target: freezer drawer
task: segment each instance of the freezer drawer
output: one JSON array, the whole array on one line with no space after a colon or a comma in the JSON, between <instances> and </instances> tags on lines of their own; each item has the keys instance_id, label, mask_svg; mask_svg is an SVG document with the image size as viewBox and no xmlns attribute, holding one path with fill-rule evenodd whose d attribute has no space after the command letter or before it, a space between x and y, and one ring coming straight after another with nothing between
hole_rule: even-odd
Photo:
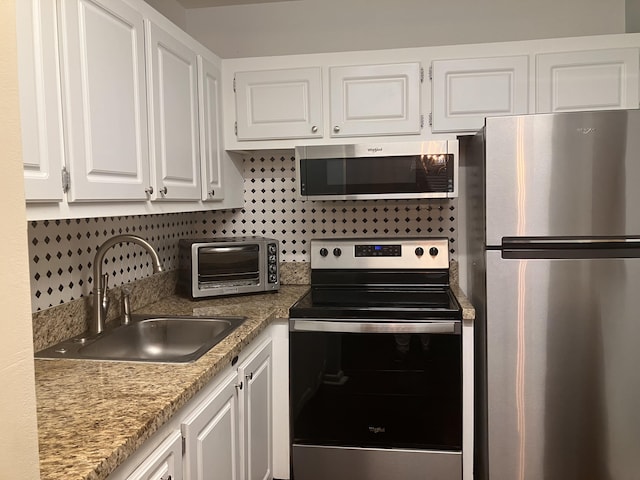
<instances>
[{"instance_id":1,"label":"freezer drawer","mask_svg":"<svg viewBox=\"0 0 640 480\"><path fill-rule=\"evenodd\" d=\"M640 259L578 259L574 260L504 259L501 251L487 251L487 287L486 324L477 326L486 329L487 375L487 425L489 473L491 480L635 479L640 468L640 416L637 409L640 404L640 347L640 320L636 301L640 294Z\"/></svg>"}]
</instances>

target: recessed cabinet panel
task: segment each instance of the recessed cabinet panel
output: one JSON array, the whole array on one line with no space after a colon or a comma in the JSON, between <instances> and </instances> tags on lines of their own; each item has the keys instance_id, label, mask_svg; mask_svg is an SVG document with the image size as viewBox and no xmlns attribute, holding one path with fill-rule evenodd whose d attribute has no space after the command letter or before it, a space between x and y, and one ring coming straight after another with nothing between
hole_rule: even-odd
<instances>
[{"instance_id":1,"label":"recessed cabinet panel","mask_svg":"<svg viewBox=\"0 0 640 480\"><path fill-rule=\"evenodd\" d=\"M216 478L231 480L240 480L239 460L238 403L236 390L239 386L237 374L235 373L225 379L221 386L182 423L182 434L185 439L185 475L188 480L205 480L213 478L213 471Z\"/></svg>"},{"instance_id":2,"label":"recessed cabinet panel","mask_svg":"<svg viewBox=\"0 0 640 480\"><path fill-rule=\"evenodd\" d=\"M24 0L16 2L20 109L22 136L22 149L25 184L25 196L27 201L56 202L63 200L62 178L61 173L64 153L62 123L56 16L56 3L49 0Z\"/></svg>"},{"instance_id":3,"label":"recessed cabinet panel","mask_svg":"<svg viewBox=\"0 0 640 480\"><path fill-rule=\"evenodd\" d=\"M337 67L330 68L331 132L331 137L351 136L380 135L419 134L421 130L420 107L420 66L417 62L407 64Z\"/></svg>"},{"instance_id":4,"label":"recessed cabinet panel","mask_svg":"<svg viewBox=\"0 0 640 480\"><path fill-rule=\"evenodd\" d=\"M145 188L148 183L148 161L143 28L143 16L119 0L61 0L62 28L62 60L67 159L71 176L70 201L146 200Z\"/></svg>"},{"instance_id":5,"label":"recessed cabinet panel","mask_svg":"<svg viewBox=\"0 0 640 480\"><path fill-rule=\"evenodd\" d=\"M484 126L484 118L488 116L511 115L528 113L528 56L505 57L433 61L432 67L433 109L432 132L474 131Z\"/></svg>"},{"instance_id":6,"label":"recessed cabinet panel","mask_svg":"<svg viewBox=\"0 0 640 480\"><path fill-rule=\"evenodd\" d=\"M322 121L322 90L321 70L317 67L274 71L238 72L235 77L237 124L237 139L242 140L299 138L310 138L321 137L323 132Z\"/></svg>"},{"instance_id":7,"label":"recessed cabinet panel","mask_svg":"<svg viewBox=\"0 0 640 480\"><path fill-rule=\"evenodd\" d=\"M245 392L242 398L241 409L244 421L243 440L244 445L242 467L244 472L242 477L246 479L267 480L273 477L272 404L272 344L270 340L257 348L255 353L244 362L238 369L239 377L245 381Z\"/></svg>"},{"instance_id":8,"label":"recessed cabinet panel","mask_svg":"<svg viewBox=\"0 0 640 480\"><path fill-rule=\"evenodd\" d=\"M198 55L199 85L199 115L201 168L203 169L202 196L202 201L219 201L224 198L223 171L222 173L224 151L221 144L220 97L220 71L210 62Z\"/></svg>"},{"instance_id":9,"label":"recessed cabinet panel","mask_svg":"<svg viewBox=\"0 0 640 480\"><path fill-rule=\"evenodd\" d=\"M182 480L183 476L182 457L182 435L177 431L167 437L167 439L161 443L133 473L127 477L127 480Z\"/></svg>"},{"instance_id":10,"label":"recessed cabinet panel","mask_svg":"<svg viewBox=\"0 0 640 480\"><path fill-rule=\"evenodd\" d=\"M151 22L147 22L148 38L148 61L150 76L148 81L151 103L150 131L152 164L154 168L154 199L183 200L199 200L201 196L198 117L197 104L198 100L197 87L197 58L195 52L163 29Z\"/></svg>"},{"instance_id":11,"label":"recessed cabinet panel","mask_svg":"<svg viewBox=\"0 0 640 480\"><path fill-rule=\"evenodd\" d=\"M537 93L537 112L541 113L586 110L601 110L638 108L638 93L639 48L634 48L543 54L537 55L536 87Z\"/></svg>"}]
</instances>

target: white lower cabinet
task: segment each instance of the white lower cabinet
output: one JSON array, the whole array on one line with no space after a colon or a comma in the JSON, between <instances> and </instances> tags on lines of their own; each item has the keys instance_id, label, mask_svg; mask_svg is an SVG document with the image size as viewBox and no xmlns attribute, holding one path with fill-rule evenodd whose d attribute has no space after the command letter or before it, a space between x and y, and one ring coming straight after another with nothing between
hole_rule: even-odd
<instances>
[{"instance_id":1,"label":"white lower cabinet","mask_svg":"<svg viewBox=\"0 0 640 480\"><path fill-rule=\"evenodd\" d=\"M271 480L273 476L273 464L274 440L282 443L277 450L288 449L288 435L273 436L273 393L274 371L273 364L274 348L283 348L278 357L286 356L287 344L273 342L271 333L274 326L270 326L239 354L237 362L224 369L140 448L109 476L110 480ZM288 466L281 465L278 469L288 474ZM288 416L288 411L276 414Z\"/></svg>"},{"instance_id":2,"label":"white lower cabinet","mask_svg":"<svg viewBox=\"0 0 640 480\"><path fill-rule=\"evenodd\" d=\"M192 480L202 480L213 478L213 471L217 478L231 480L240 480L240 435L239 429L240 423L238 403L241 387L236 371L223 380L222 384L203 401L181 425L182 434L185 440L184 469L185 479Z\"/></svg>"},{"instance_id":3,"label":"white lower cabinet","mask_svg":"<svg viewBox=\"0 0 640 480\"><path fill-rule=\"evenodd\" d=\"M182 437L179 431L174 431L158 446L136 470L127 477L127 480L183 480L182 463Z\"/></svg>"},{"instance_id":4,"label":"white lower cabinet","mask_svg":"<svg viewBox=\"0 0 640 480\"><path fill-rule=\"evenodd\" d=\"M269 339L260 344L238 368L224 379L221 385L204 400L182 424L181 428L185 443L184 470L186 480L203 480L212 478L215 471L215 478L234 480L268 480L272 477L272 345Z\"/></svg>"}]
</instances>

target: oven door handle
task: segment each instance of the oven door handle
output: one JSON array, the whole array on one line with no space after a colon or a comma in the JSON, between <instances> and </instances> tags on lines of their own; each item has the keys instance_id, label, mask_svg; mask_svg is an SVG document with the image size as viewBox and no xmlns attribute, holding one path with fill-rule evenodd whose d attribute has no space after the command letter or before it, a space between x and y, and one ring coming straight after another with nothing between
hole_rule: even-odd
<instances>
[{"instance_id":1,"label":"oven door handle","mask_svg":"<svg viewBox=\"0 0 640 480\"><path fill-rule=\"evenodd\" d=\"M411 333L444 334L461 334L461 321L432 321L410 322L391 322L369 321L344 321L304 320L290 319L290 331L299 332L353 333L390 333L394 334Z\"/></svg>"}]
</instances>

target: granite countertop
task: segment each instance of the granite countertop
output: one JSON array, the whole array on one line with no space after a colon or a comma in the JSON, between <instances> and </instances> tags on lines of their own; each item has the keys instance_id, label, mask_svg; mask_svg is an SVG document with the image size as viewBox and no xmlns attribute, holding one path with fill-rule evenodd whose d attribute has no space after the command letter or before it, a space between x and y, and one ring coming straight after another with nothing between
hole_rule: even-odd
<instances>
[{"instance_id":1,"label":"granite countertop","mask_svg":"<svg viewBox=\"0 0 640 480\"><path fill-rule=\"evenodd\" d=\"M279 292L195 301L173 295L140 309L134 313L151 313L171 315L207 315L246 316L247 320L228 337L195 362L188 364L159 364L74 360L35 360L40 460L40 472L42 480L103 480L219 372L231 363L232 358L275 319L288 317L288 308L310 288L304 285L283 285Z\"/></svg>"},{"instance_id":2,"label":"granite countertop","mask_svg":"<svg viewBox=\"0 0 640 480\"><path fill-rule=\"evenodd\" d=\"M161 364L71 360L35 360L41 475L42 480L103 480L167 421L219 372L252 340L276 318L287 318L289 309L308 289L309 285L283 285L279 292L194 301L173 294L134 312L173 315L224 316L246 316L247 320L228 337L195 362L188 364ZM463 309L463 320L472 321L475 316L475 311L460 289L452 285L453 291Z\"/></svg>"}]
</instances>

